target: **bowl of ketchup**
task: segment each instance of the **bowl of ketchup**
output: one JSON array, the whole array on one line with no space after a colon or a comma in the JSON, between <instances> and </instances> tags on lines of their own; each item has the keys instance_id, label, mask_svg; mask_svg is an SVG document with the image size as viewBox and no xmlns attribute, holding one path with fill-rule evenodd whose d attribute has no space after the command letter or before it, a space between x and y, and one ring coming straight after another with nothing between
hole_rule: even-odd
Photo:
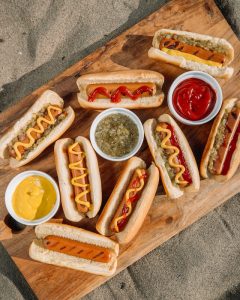
<instances>
[{"instance_id":1,"label":"bowl of ketchup","mask_svg":"<svg viewBox=\"0 0 240 300\"><path fill-rule=\"evenodd\" d=\"M222 103L223 98L222 94L222 90L217 80L210 75L206 73L198 71L191 71L184 73L175 79L170 88L168 95L168 105L171 112L177 120L185 124L190 125L200 125L208 122L214 118L220 110Z\"/></svg>"}]
</instances>

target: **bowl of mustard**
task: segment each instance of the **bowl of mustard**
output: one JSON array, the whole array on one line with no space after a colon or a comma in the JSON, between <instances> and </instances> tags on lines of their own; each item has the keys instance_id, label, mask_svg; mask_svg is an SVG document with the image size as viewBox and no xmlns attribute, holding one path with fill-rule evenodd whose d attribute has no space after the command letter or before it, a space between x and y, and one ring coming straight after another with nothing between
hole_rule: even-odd
<instances>
[{"instance_id":1,"label":"bowl of mustard","mask_svg":"<svg viewBox=\"0 0 240 300\"><path fill-rule=\"evenodd\" d=\"M58 187L56 183L52 177L45 173L40 171L31 170L23 172L15 176L9 183L6 190L5 195L5 204L9 214L18 222L25 225L29 225L34 226L45 222L52 218L56 213L60 205L60 195Z\"/></svg>"}]
</instances>

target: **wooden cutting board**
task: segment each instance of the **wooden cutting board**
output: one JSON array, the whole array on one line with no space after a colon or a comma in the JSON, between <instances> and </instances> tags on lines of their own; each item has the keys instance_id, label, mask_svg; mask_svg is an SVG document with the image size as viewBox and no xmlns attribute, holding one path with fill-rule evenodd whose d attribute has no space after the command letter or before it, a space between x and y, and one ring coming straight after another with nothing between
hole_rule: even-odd
<instances>
[{"instance_id":1,"label":"wooden cutting board","mask_svg":"<svg viewBox=\"0 0 240 300\"><path fill-rule=\"evenodd\" d=\"M154 32L161 28L168 28L192 31L227 38L235 48L235 59L232 64L235 69L234 76L228 81L220 81L223 91L224 97L239 96L240 86L240 43L228 24L213 1L178 0L180 1L172 1L107 44L82 60L4 112L0 116L0 135L12 125L30 106L43 91L50 88L57 92L75 109L77 117L73 126L65 133L65 137L74 137L78 135L89 136L89 127L99 112L81 109L78 104L76 94L76 78L81 74L108 70L108 71L124 69L148 69L161 72L165 77L164 91L166 95L173 79L184 71L180 69L148 58L147 52L151 44ZM240 191L240 172L238 172L228 183L220 184L210 180L202 180L200 192L174 200L170 200L163 196L161 184L156 198L140 232L134 240L126 246L121 248L118 264L117 274L124 269L221 204ZM20 233L11 235L4 227L4 238L10 237L3 242L6 248L35 292L39 299L78 299L109 279L81 272L40 263L31 260L28 256L28 248L34 236L34 229L29 227ZM2 220L6 217L6 210L4 204L4 192L9 181L18 173L25 170L34 169L45 171L57 179L55 170L52 145L47 149L33 162L19 170L10 170L5 166L1 165L0 176L0 196L2 201L0 216ZM103 199L105 203L116 181L124 163L112 163L99 158L100 169L103 186ZM211 124L195 127L184 126L180 124L189 141L199 163L202 152L210 130ZM135 111L142 121L168 111L165 100L161 108L139 111ZM145 141L138 155L149 163L152 160ZM95 219L78 224L85 228L94 229ZM56 217L62 217L61 210Z\"/></svg>"}]
</instances>

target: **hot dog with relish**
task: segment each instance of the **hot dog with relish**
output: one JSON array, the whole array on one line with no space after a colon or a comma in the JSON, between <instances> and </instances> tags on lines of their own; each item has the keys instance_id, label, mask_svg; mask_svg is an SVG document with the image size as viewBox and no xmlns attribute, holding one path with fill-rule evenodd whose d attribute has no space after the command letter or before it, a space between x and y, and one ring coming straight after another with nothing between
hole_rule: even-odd
<instances>
[{"instance_id":1,"label":"hot dog with relish","mask_svg":"<svg viewBox=\"0 0 240 300\"><path fill-rule=\"evenodd\" d=\"M200 186L200 181L199 174L196 162L191 149L183 133L177 124L169 114L163 114L157 119L159 120L151 119L147 120L144 125L145 136L149 146L149 148L156 164L159 169L163 185L167 194L171 198L177 198L183 195L187 191L197 191Z\"/></svg>"},{"instance_id":2,"label":"hot dog with relish","mask_svg":"<svg viewBox=\"0 0 240 300\"><path fill-rule=\"evenodd\" d=\"M240 163L240 99L235 98L225 100L221 109L216 119L215 119L204 150L200 166L200 170L202 177L206 178L211 177L219 181L224 181L228 180L233 176L237 169Z\"/></svg>"},{"instance_id":3,"label":"hot dog with relish","mask_svg":"<svg viewBox=\"0 0 240 300\"><path fill-rule=\"evenodd\" d=\"M188 70L204 71L215 77L226 78L230 78L233 73L233 68L229 67L229 65L232 61L234 57L234 50L231 44L226 40L222 38L213 37L206 35L184 31L173 30L169 29L159 29L154 35L152 45L148 52L148 57L158 60L175 65Z\"/></svg>"}]
</instances>

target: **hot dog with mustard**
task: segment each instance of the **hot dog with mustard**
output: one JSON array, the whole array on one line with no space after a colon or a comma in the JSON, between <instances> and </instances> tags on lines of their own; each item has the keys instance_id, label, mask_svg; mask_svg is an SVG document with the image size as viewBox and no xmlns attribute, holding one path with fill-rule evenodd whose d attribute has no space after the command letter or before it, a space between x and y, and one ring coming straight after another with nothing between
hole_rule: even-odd
<instances>
[{"instance_id":1,"label":"hot dog with mustard","mask_svg":"<svg viewBox=\"0 0 240 300\"><path fill-rule=\"evenodd\" d=\"M164 79L163 75L157 72L144 70L125 70L127 71L104 72L99 73L82 75L77 81L77 84L79 89L78 100L81 107L92 109L104 109L114 107L119 107L133 109L141 109L161 106L164 96L162 90Z\"/></svg>"},{"instance_id":2,"label":"hot dog with mustard","mask_svg":"<svg viewBox=\"0 0 240 300\"><path fill-rule=\"evenodd\" d=\"M160 172L163 185L167 194L171 198L178 198L188 191L197 191L200 186L200 179L197 165L191 149L183 133L177 124L169 114L163 114L157 119L159 120L151 119L147 120L144 125L145 136L150 150L156 164Z\"/></svg>"},{"instance_id":3,"label":"hot dog with mustard","mask_svg":"<svg viewBox=\"0 0 240 300\"><path fill-rule=\"evenodd\" d=\"M157 190L159 179L159 172L156 166L153 164L147 169L144 161L137 157L132 157L128 161L123 170L96 224L96 228L100 234L108 236L114 235L119 243L124 244L131 241L140 229L149 210Z\"/></svg>"},{"instance_id":4,"label":"hot dog with mustard","mask_svg":"<svg viewBox=\"0 0 240 300\"><path fill-rule=\"evenodd\" d=\"M54 150L56 166L59 182L61 195L61 199L64 213L67 219L76 223L86 216L92 218L96 216L100 208L102 199L101 182L98 164L96 155L90 143L86 138L80 136L73 140L70 138L59 139L55 144Z\"/></svg>"},{"instance_id":5,"label":"hot dog with mustard","mask_svg":"<svg viewBox=\"0 0 240 300\"><path fill-rule=\"evenodd\" d=\"M115 272L117 264L117 258L119 251L119 247L117 243L108 238L92 232L79 228L67 225L52 223L47 223L39 225L35 228L36 238L32 243L29 250L29 254L32 259L42 262L59 266L61 266L99 275L108 276L112 275Z\"/></svg>"},{"instance_id":6,"label":"hot dog with mustard","mask_svg":"<svg viewBox=\"0 0 240 300\"><path fill-rule=\"evenodd\" d=\"M0 138L0 157L9 161L10 167L17 168L26 164L36 157L46 148L57 139L70 127L74 120L75 114L71 107L64 108L64 101L54 91L46 90L35 102L32 106L14 125L9 131Z\"/></svg>"}]
</instances>

